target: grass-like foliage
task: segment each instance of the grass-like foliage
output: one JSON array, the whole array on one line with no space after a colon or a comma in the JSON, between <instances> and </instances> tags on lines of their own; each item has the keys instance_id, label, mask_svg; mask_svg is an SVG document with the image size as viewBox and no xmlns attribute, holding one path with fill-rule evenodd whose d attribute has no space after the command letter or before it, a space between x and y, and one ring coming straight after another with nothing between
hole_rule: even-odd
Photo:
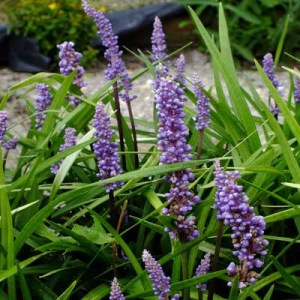
<instances>
[{"instance_id":1,"label":"grass-like foliage","mask_svg":"<svg viewBox=\"0 0 300 300\"><path fill-rule=\"evenodd\" d=\"M37 74L11 87L1 101L0 110L5 112L8 99L16 93L26 100L28 115L22 123L26 129L20 131L16 151L11 146L15 123L9 123L5 137L5 121L0 129L0 230L1 236L0 259L0 299L125 299L275 299L300 298L299 272L300 214L299 190L300 186L300 124L300 108L293 95L297 87L293 79L300 75L297 70L291 70L291 84L282 91L277 90L259 62L255 62L257 71L279 111L279 115L275 117L269 109L266 99L262 99L251 81L241 84L234 65L223 7L219 5L219 28L220 46L218 47L193 10L189 9L192 18L210 54L214 73L214 85L205 88L198 82L192 86L190 74L176 81L168 72L174 71L164 54L165 48L158 48L160 57L148 59L142 52L136 55L145 65L145 69L134 77L132 81L148 72L154 76L155 102L152 120L124 117L115 101L127 87L121 79L123 73L111 78L92 95L85 94L76 80L80 69L61 74L43 73ZM49 89L38 99L51 98L50 105L36 112L29 92L38 84L41 89ZM210 105L210 119L200 126L199 115L203 103ZM79 105L71 107L69 98L76 99ZM122 138L123 149L115 154ZM118 162L123 169L122 173L114 167ZM179 98L167 103L174 93ZM173 118L175 109L179 111L177 120ZM158 19L156 36L160 37ZM131 128L136 128L136 141ZM108 173L108 166L116 171ZM185 97L189 103L183 106ZM96 17L90 9L90 16Z\"/></svg>"}]
</instances>

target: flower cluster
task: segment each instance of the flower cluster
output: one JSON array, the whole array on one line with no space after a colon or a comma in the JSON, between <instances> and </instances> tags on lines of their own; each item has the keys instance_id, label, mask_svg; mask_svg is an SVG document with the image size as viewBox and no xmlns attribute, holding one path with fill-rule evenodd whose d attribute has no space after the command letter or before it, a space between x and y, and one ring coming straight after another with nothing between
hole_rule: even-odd
<instances>
[{"instance_id":1,"label":"flower cluster","mask_svg":"<svg viewBox=\"0 0 300 300\"><path fill-rule=\"evenodd\" d=\"M165 34L163 30L163 27L160 19L156 15L153 25L153 30L151 38L153 57L152 55L152 60L153 62L164 59L166 56L166 48L167 50L165 39Z\"/></svg>"},{"instance_id":2,"label":"flower cluster","mask_svg":"<svg viewBox=\"0 0 300 300\"><path fill-rule=\"evenodd\" d=\"M191 152L191 146L187 144L186 139L188 135L188 129L184 122L185 115L183 111L183 106L186 99L183 91L171 76L164 76L158 72L155 84L156 91L154 101L155 101L159 119L158 142L158 148L162 153L159 161L163 164L177 163L187 161L192 158ZM178 217L174 230L166 229L172 238L178 237L182 240L191 240L200 234L196 229L194 218L185 219L186 214L190 212L193 206L200 201L199 198L189 191L189 184L194 177L190 169L175 172L169 176L164 178L171 183L170 192L165 195L169 204L169 208L163 209L162 214L174 215Z\"/></svg>"},{"instance_id":3,"label":"flower cluster","mask_svg":"<svg viewBox=\"0 0 300 300\"><path fill-rule=\"evenodd\" d=\"M296 103L300 103L300 77L296 76L294 78L294 99Z\"/></svg>"},{"instance_id":4,"label":"flower cluster","mask_svg":"<svg viewBox=\"0 0 300 300\"><path fill-rule=\"evenodd\" d=\"M119 49L118 38L113 32L112 26L109 20L102 11L97 11L89 4L87 0L82 0L82 4L83 8L87 15L91 17L95 23L98 29L98 33L99 33L102 39L102 43L106 50L104 54L105 59L108 61L107 69L105 71L105 76L107 80L111 80L121 76L120 84L123 88L123 92L120 93L121 99L125 101L129 102L135 99L135 96L130 96L129 93L132 88L131 80L127 72L125 64L122 58L123 52Z\"/></svg>"},{"instance_id":5,"label":"flower cluster","mask_svg":"<svg viewBox=\"0 0 300 300\"><path fill-rule=\"evenodd\" d=\"M50 106L51 102L52 96L49 91L49 86L45 84L37 84L36 87L37 92L36 105L36 112L37 112L35 120L35 125L36 129L40 129L42 127L46 117L46 113L44 111Z\"/></svg>"},{"instance_id":6,"label":"flower cluster","mask_svg":"<svg viewBox=\"0 0 300 300\"><path fill-rule=\"evenodd\" d=\"M268 244L267 240L263 239L263 236L266 225L263 216L256 216L254 212L254 208L248 205L249 199L243 191L243 187L236 184L236 180L241 176L238 171L232 172L228 171L226 172L221 170L220 164L217 160L215 164L215 169L214 173L215 177L215 184L217 188L216 197L216 203L214 207L217 211L217 218L222 221L231 228L232 232L231 236L234 249L233 254L238 257L240 264L239 266L232 262L227 269L229 275L233 277L237 274L239 274L239 288L243 288L256 281L257 273L251 270L254 268L260 268L264 264L261 258L267 254L265 248Z\"/></svg>"},{"instance_id":7,"label":"flower cluster","mask_svg":"<svg viewBox=\"0 0 300 300\"><path fill-rule=\"evenodd\" d=\"M273 57L271 53L267 53L264 57L262 62L264 71L274 86L278 91L281 95L282 93L282 87L279 81L277 76L274 71L275 71L275 67L273 61ZM279 112L279 109L276 103L275 104L275 105L270 107L270 110L274 116L277 116Z\"/></svg>"},{"instance_id":8,"label":"flower cluster","mask_svg":"<svg viewBox=\"0 0 300 300\"><path fill-rule=\"evenodd\" d=\"M98 166L99 172L97 175L99 179L104 179L113 177L118 175L121 173L120 162L120 158L118 152L118 144L111 141L114 131L110 127L110 120L108 116L105 112L102 104L98 102L96 109L93 121L93 125L95 129L94 137L95 136L100 139L94 143L94 152L96 157L98 161ZM120 182L116 182L107 184L106 183L107 191L108 192L112 191L119 187L124 183Z\"/></svg>"},{"instance_id":9,"label":"flower cluster","mask_svg":"<svg viewBox=\"0 0 300 300\"><path fill-rule=\"evenodd\" d=\"M75 51L73 42L68 42L66 41L61 44L57 45L57 47L60 51L59 52L60 63L59 61L60 72L62 75L67 76L72 72L75 70L77 71L76 76L74 79L73 83L79 87L80 88L81 88L87 85L86 84L83 79L83 76L85 73L84 67L80 66L80 61L82 57L82 54L76 51ZM77 98L74 96L69 96L67 97L73 107L78 105L81 101Z\"/></svg>"},{"instance_id":10,"label":"flower cluster","mask_svg":"<svg viewBox=\"0 0 300 300\"><path fill-rule=\"evenodd\" d=\"M175 63L175 67L177 74L175 78L176 80L184 86L185 84L185 80L184 76L185 68L186 64L184 55L182 53L178 58Z\"/></svg>"},{"instance_id":11,"label":"flower cluster","mask_svg":"<svg viewBox=\"0 0 300 300\"><path fill-rule=\"evenodd\" d=\"M160 300L167 300L169 299L170 287L170 277L165 276L165 275L161 266L152 256L147 250L144 250L142 255L142 259L148 272L153 285L153 289L154 293L158 298ZM171 300L175 300L179 299L179 295L174 295Z\"/></svg>"},{"instance_id":12,"label":"flower cluster","mask_svg":"<svg viewBox=\"0 0 300 300\"><path fill-rule=\"evenodd\" d=\"M74 128L66 128L65 131L64 140L64 144L61 145L59 149L59 152L61 152L76 145L76 136L75 134L76 132ZM61 161L57 164L52 164L50 170L52 174L56 174L58 170L62 163L62 161Z\"/></svg>"},{"instance_id":13,"label":"flower cluster","mask_svg":"<svg viewBox=\"0 0 300 300\"><path fill-rule=\"evenodd\" d=\"M117 279L115 276L112 282L109 300L125 300L125 299L124 295L123 295Z\"/></svg>"},{"instance_id":14,"label":"flower cluster","mask_svg":"<svg viewBox=\"0 0 300 300\"><path fill-rule=\"evenodd\" d=\"M0 141L2 145L3 148L7 150L14 149L15 149L18 142L18 139L16 138L12 138L6 141L5 137L7 130L7 119L8 115L6 111L0 111Z\"/></svg>"},{"instance_id":15,"label":"flower cluster","mask_svg":"<svg viewBox=\"0 0 300 300\"><path fill-rule=\"evenodd\" d=\"M203 92L199 87L203 87L203 83L195 73L193 87L194 93L197 99L197 114L195 118L196 124L196 129L200 131L204 130L204 129L210 125L210 114L209 99Z\"/></svg>"},{"instance_id":16,"label":"flower cluster","mask_svg":"<svg viewBox=\"0 0 300 300\"><path fill-rule=\"evenodd\" d=\"M195 274L196 277L207 274L208 270L209 272L210 264L210 252L207 252L204 257L205 258L201 259L200 263L196 269ZM207 286L205 283L201 283L196 285L196 288L201 290L201 292L205 292L207 288Z\"/></svg>"}]
</instances>

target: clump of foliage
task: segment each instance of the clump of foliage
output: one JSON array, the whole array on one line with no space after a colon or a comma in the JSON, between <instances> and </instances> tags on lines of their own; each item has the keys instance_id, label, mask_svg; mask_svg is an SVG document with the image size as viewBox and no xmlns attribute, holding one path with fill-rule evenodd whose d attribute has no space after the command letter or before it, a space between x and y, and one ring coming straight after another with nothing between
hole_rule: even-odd
<instances>
[{"instance_id":1,"label":"clump of foliage","mask_svg":"<svg viewBox=\"0 0 300 300\"><path fill-rule=\"evenodd\" d=\"M88 64L96 58L97 52L90 46L92 39L96 36L96 31L92 22L86 16L82 9L80 0L5 0L4 11L7 15L10 28L12 32L18 35L23 35L35 38L38 42L42 53L54 58L57 52L56 45L61 43L66 40L72 40L77 46L79 51L84 53L86 64Z\"/></svg>"},{"instance_id":2,"label":"clump of foliage","mask_svg":"<svg viewBox=\"0 0 300 300\"><path fill-rule=\"evenodd\" d=\"M151 60L141 52L135 54L145 65L145 69L130 79L109 22L102 14L91 7L87 0L82 0L85 11L103 31L108 66L106 72L107 83L90 96L85 93L79 55L71 41L60 44L60 74L48 73L36 74L11 87L0 101L0 211L1 215L0 280L0 299L7 299L125 299L218 299L253 299L294 298L300 296L299 277L300 267L298 257L300 238L299 218L300 146L300 72L286 68L291 74L290 86L279 92L270 79L275 71L272 65L267 72L255 61L258 72L278 109L276 116L269 110L267 99L262 99L252 82L241 85L233 61L223 6L219 4L220 44L219 48L193 10L189 8L192 18L213 60L214 84L206 90L199 78L191 79L184 72L184 60L181 56L173 69L167 51L161 22L155 18ZM131 89L136 78L143 76L146 71L153 75L153 114L148 121L135 117L129 102L145 100L132 98ZM19 131L18 141L15 136L14 124L8 123L8 98L16 92L25 100L29 114L22 122L26 130ZM119 96L128 104L129 117L120 109ZM34 107L30 93L35 87L37 94Z\"/></svg>"},{"instance_id":3,"label":"clump of foliage","mask_svg":"<svg viewBox=\"0 0 300 300\"><path fill-rule=\"evenodd\" d=\"M254 0L229 0L224 2L224 8L228 17L228 29L230 36L231 44L234 54L253 62L253 56L260 57L273 49L275 49L281 34L285 27L285 24L288 18L289 24L289 29L287 35L289 42L285 46L284 51L296 54L295 52L299 53L300 49L299 45L300 43L299 32L300 24L300 2L297 0L262 0L258 1ZM196 5L195 11L209 31L213 35L218 39L218 31L216 19L219 0L197 0L193 1L189 0L176 0L184 5Z\"/></svg>"}]
</instances>

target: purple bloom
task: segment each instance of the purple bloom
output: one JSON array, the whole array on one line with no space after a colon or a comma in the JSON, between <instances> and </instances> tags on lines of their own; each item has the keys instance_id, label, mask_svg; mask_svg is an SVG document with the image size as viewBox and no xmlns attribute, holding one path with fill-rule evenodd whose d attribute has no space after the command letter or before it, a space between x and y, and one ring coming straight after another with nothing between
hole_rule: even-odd
<instances>
[{"instance_id":1,"label":"purple bloom","mask_svg":"<svg viewBox=\"0 0 300 300\"><path fill-rule=\"evenodd\" d=\"M230 227L232 231L231 236L234 248L233 255L237 256L240 262L239 267L232 263L228 266L228 274L233 277L238 273L240 282L240 289L254 282L257 277L257 273L251 270L254 268L260 268L264 264L261 258L267 254L265 248L268 244L267 240L263 239L264 230L266 225L263 217L255 215L253 207L248 205L249 199L243 191L243 187L236 184L236 180L240 177L239 171L231 172L227 171L227 172L221 170L218 160L215 164L215 184L217 188L216 197L216 203L214 207L217 211L217 218L224 221L224 224Z\"/></svg>"},{"instance_id":2,"label":"purple bloom","mask_svg":"<svg viewBox=\"0 0 300 300\"><path fill-rule=\"evenodd\" d=\"M158 298L160 300L167 300L169 299L170 285L170 277L165 276L165 275L161 266L151 255L147 250L144 250L142 255L142 259L148 272L153 285L153 289L154 293ZM177 300L175 299L179 299L179 295L174 295L172 299Z\"/></svg>"},{"instance_id":3,"label":"purple bloom","mask_svg":"<svg viewBox=\"0 0 300 300\"><path fill-rule=\"evenodd\" d=\"M76 145L76 136L75 134L76 132L74 128L67 128L65 129L64 142L65 140L64 144L61 145L59 149L59 152L61 152ZM56 174L58 170L62 163L62 161L61 161L57 164L52 164L50 170L52 174Z\"/></svg>"},{"instance_id":4,"label":"purple bloom","mask_svg":"<svg viewBox=\"0 0 300 300\"><path fill-rule=\"evenodd\" d=\"M185 84L185 80L184 76L185 68L186 64L184 55L182 53L177 60L176 59L175 66L177 74L175 78L177 81L183 85Z\"/></svg>"},{"instance_id":5,"label":"purple bloom","mask_svg":"<svg viewBox=\"0 0 300 300\"><path fill-rule=\"evenodd\" d=\"M163 27L160 19L156 15L153 25L153 30L151 39L152 45L152 50L153 54L152 59L153 62L164 59L166 56L166 52L167 46L166 48L165 34L163 30Z\"/></svg>"},{"instance_id":6,"label":"purple bloom","mask_svg":"<svg viewBox=\"0 0 300 300\"><path fill-rule=\"evenodd\" d=\"M267 53L264 57L262 62L264 71L279 93L282 97L282 87L275 72L275 67L273 61L273 57L271 53ZM270 110L274 116L277 116L279 112L279 109L276 103L274 105L270 105Z\"/></svg>"},{"instance_id":7,"label":"purple bloom","mask_svg":"<svg viewBox=\"0 0 300 300\"><path fill-rule=\"evenodd\" d=\"M294 76L294 99L296 103L300 103L300 77L296 76Z\"/></svg>"},{"instance_id":8,"label":"purple bloom","mask_svg":"<svg viewBox=\"0 0 300 300\"><path fill-rule=\"evenodd\" d=\"M7 129L7 112L5 111L0 111L0 140L2 144L5 142L5 137Z\"/></svg>"},{"instance_id":9,"label":"purple bloom","mask_svg":"<svg viewBox=\"0 0 300 300\"><path fill-rule=\"evenodd\" d=\"M276 89L279 89L281 86L278 79L277 75L275 73L275 67L273 61L273 57L271 53L267 53L263 58L262 62L263 64L263 69L266 74L270 80L273 84Z\"/></svg>"},{"instance_id":10,"label":"purple bloom","mask_svg":"<svg viewBox=\"0 0 300 300\"><path fill-rule=\"evenodd\" d=\"M82 57L82 54L76 51L75 51L73 42L67 42L67 41L60 44L56 46L58 47L60 51L59 50L60 63L59 61L60 72L62 75L67 76L72 72L75 70L77 71L76 77L74 79L73 83L79 87L80 88L81 88L87 85L86 84L83 79L83 75L85 74L85 71L83 67L79 65L80 61ZM78 105L81 101L74 96L69 96L67 97L73 107Z\"/></svg>"},{"instance_id":11,"label":"purple bloom","mask_svg":"<svg viewBox=\"0 0 300 300\"><path fill-rule=\"evenodd\" d=\"M158 148L162 153L160 159L161 164L177 163L187 161L191 159L192 155L190 154L191 148L186 142L186 138L189 134L188 129L184 123L184 119L185 115L183 111L183 105L186 100L183 91L171 76L167 76L158 69L157 76L154 87L156 91L154 100L157 108L159 121L158 140ZM199 198L189 191L189 184L194 177L190 169L178 171L164 178L171 183L170 192L165 195L169 204L169 208L164 208L162 214L177 216L177 220L173 229L167 228L166 230L172 238L178 237L182 240L191 240L200 234L196 228L194 218L184 218L192 209L194 205L200 201Z\"/></svg>"},{"instance_id":12,"label":"purple bloom","mask_svg":"<svg viewBox=\"0 0 300 300\"><path fill-rule=\"evenodd\" d=\"M125 298L121 291L121 289L119 285L118 281L116 277L114 277L114 278L111 285L111 290L109 300L125 300Z\"/></svg>"},{"instance_id":13,"label":"purple bloom","mask_svg":"<svg viewBox=\"0 0 300 300\"><path fill-rule=\"evenodd\" d=\"M196 74L195 73L195 78L193 86L194 93L197 99L197 114L195 118L196 124L196 128L199 132L203 130L210 125L210 114L209 99L203 92L200 88L200 87L204 87L202 81L198 78Z\"/></svg>"},{"instance_id":14,"label":"purple bloom","mask_svg":"<svg viewBox=\"0 0 300 300\"><path fill-rule=\"evenodd\" d=\"M7 119L8 115L6 111L0 111L0 143L1 143L3 148L7 150L14 149L16 148L18 141L18 139L16 138L12 138L6 141L5 137L7 130Z\"/></svg>"},{"instance_id":15,"label":"purple bloom","mask_svg":"<svg viewBox=\"0 0 300 300\"><path fill-rule=\"evenodd\" d=\"M212 255L208 252L207 252L196 269L195 274L197 277L203 275L207 274L208 270L209 272L210 264L210 255ZM200 291L205 292L207 288L207 286L205 283L201 283L196 285L196 288L202 290Z\"/></svg>"},{"instance_id":16,"label":"purple bloom","mask_svg":"<svg viewBox=\"0 0 300 300\"><path fill-rule=\"evenodd\" d=\"M36 85L37 95L38 93L36 100L36 113L37 111L35 122L35 128L40 129L43 125L46 117L46 113L44 111L50 106L51 102L52 96L49 91L49 86L45 84L38 84Z\"/></svg>"},{"instance_id":17,"label":"purple bloom","mask_svg":"<svg viewBox=\"0 0 300 300\"><path fill-rule=\"evenodd\" d=\"M113 177L121 174L120 159L118 152L118 144L111 141L114 131L110 128L111 124L109 118L105 112L102 104L98 103L96 107L93 124L95 129L94 135L100 139L94 143L94 152L98 161L98 166L99 172L97 175L99 179L104 179ZM107 192L110 192L123 185L123 182L115 182L104 185L107 187Z\"/></svg>"},{"instance_id":18,"label":"purple bloom","mask_svg":"<svg viewBox=\"0 0 300 300\"><path fill-rule=\"evenodd\" d=\"M123 88L123 92L120 93L121 99L129 102L135 99L137 96L130 96L129 93L132 88L131 80L126 70L126 67L122 57L123 52L119 49L118 38L113 32L112 26L110 20L100 11L95 10L86 0L82 0L82 4L83 8L87 15L91 17L96 24L99 33L102 39L102 43L106 50L104 54L105 59L108 61L107 69L105 71L105 76L107 80L111 80L116 78L120 76L120 84Z\"/></svg>"}]
</instances>

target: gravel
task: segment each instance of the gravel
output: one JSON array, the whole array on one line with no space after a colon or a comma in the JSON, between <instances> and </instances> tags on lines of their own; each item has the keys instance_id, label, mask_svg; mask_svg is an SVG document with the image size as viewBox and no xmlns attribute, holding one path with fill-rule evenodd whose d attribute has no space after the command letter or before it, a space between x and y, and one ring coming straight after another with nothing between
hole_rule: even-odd
<instances>
[{"instance_id":1,"label":"gravel","mask_svg":"<svg viewBox=\"0 0 300 300\"><path fill-rule=\"evenodd\" d=\"M153 95L152 86L153 78L148 72L136 80L134 84L133 94L137 95L137 99L132 102L132 108L135 116L144 120L152 120ZM187 78L192 78L195 71L199 76L207 88L213 84L213 78L212 67L207 55L202 54L196 50L186 50L184 53L187 62L186 71ZM105 64L100 62L98 69L88 70L85 78L88 86L82 90L88 95L101 88L106 81L104 75ZM13 72L6 68L2 68L0 71L0 97L11 86L26 78L31 74ZM17 96L11 98L7 105L10 117L14 123L22 121L25 113L24 104L24 96L19 91ZM259 94L265 99L267 99L268 94L257 72L253 70L244 69L238 71L238 75L241 81L242 86L245 86L245 79L248 78L253 82L256 87ZM125 59L130 77L144 69L143 66L139 63L125 56ZM287 88L289 87L289 77L287 72L279 72L278 74L280 82ZM121 103L125 116L127 112L126 105Z\"/></svg>"}]
</instances>

